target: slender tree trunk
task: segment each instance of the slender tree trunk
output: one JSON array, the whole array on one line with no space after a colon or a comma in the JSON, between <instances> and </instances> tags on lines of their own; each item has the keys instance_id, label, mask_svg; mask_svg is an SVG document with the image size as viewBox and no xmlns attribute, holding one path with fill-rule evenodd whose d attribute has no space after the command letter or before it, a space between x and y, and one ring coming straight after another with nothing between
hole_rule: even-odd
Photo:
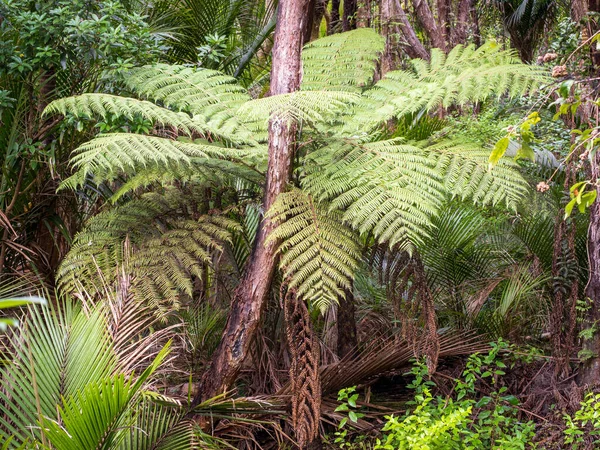
<instances>
[{"instance_id":1,"label":"slender tree trunk","mask_svg":"<svg viewBox=\"0 0 600 450\"><path fill-rule=\"evenodd\" d=\"M256 333L271 285L276 265L276 249L280 243L271 241L267 243L266 238L275 226L271 221L264 219L259 226L249 264L232 300L229 316L219 345L214 353L211 365L202 378L192 405L197 404L224 391L233 384L246 357ZM270 95L290 93L298 89L301 79L301 62L300 58L303 41L314 8L309 8L311 0L280 0L273 48ZM285 188L290 179L294 150L296 127L284 118L275 117L269 121L269 156L263 207L264 211L268 210L278 196Z\"/></svg>"},{"instance_id":2,"label":"slender tree trunk","mask_svg":"<svg viewBox=\"0 0 600 450\"><path fill-rule=\"evenodd\" d=\"M587 315L585 327L591 327L600 323L600 201L596 201L590 208L590 219L588 233L588 244L589 278L585 291L585 295L591 302L591 307ZM580 382L591 386L600 384L600 331L597 330L591 339L584 341L583 347L594 355L583 364L580 371ZM591 180L600 180L600 154L596 153L591 165ZM597 191L600 195L600 186L596 186Z\"/></svg>"},{"instance_id":3,"label":"slender tree trunk","mask_svg":"<svg viewBox=\"0 0 600 450\"><path fill-rule=\"evenodd\" d=\"M357 20L356 24L357 28L367 28L371 26L371 0L364 0L358 5L357 14Z\"/></svg>"},{"instance_id":4,"label":"slender tree trunk","mask_svg":"<svg viewBox=\"0 0 600 450\"><path fill-rule=\"evenodd\" d=\"M349 31L356 28L357 1L358 0L344 0L343 5L343 16L342 21L343 27L343 31Z\"/></svg>"},{"instance_id":5,"label":"slender tree trunk","mask_svg":"<svg viewBox=\"0 0 600 450\"><path fill-rule=\"evenodd\" d=\"M328 7L329 0L316 0L315 11L313 20L311 33L310 40L315 40L319 38L320 29L322 20L326 13L327 5Z\"/></svg>"},{"instance_id":6,"label":"slender tree trunk","mask_svg":"<svg viewBox=\"0 0 600 450\"><path fill-rule=\"evenodd\" d=\"M337 316L337 352L340 359L352 353L356 350L358 343L354 300L352 290L347 289L345 298L340 298Z\"/></svg>"},{"instance_id":7,"label":"slender tree trunk","mask_svg":"<svg viewBox=\"0 0 600 450\"><path fill-rule=\"evenodd\" d=\"M458 4L456 16L456 22L450 33L450 43L453 47L459 44L465 44L467 39L467 33L469 16L470 16L473 4L473 0L460 0Z\"/></svg>"},{"instance_id":8,"label":"slender tree trunk","mask_svg":"<svg viewBox=\"0 0 600 450\"><path fill-rule=\"evenodd\" d=\"M331 12L331 19L328 27L327 34L330 35L336 33L338 29L340 22L340 0L331 0L332 7Z\"/></svg>"}]
</instances>

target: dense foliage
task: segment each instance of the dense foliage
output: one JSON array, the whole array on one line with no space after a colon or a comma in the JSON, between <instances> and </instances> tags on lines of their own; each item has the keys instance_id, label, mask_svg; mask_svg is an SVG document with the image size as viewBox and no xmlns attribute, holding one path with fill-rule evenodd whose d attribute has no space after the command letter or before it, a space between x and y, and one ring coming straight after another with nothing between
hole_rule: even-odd
<instances>
[{"instance_id":1,"label":"dense foliage","mask_svg":"<svg viewBox=\"0 0 600 450\"><path fill-rule=\"evenodd\" d=\"M455 449L595 448L598 442L600 366L600 242L598 84L600 65L596 4L575 0L568 5L546 0L457 1L219 0L4 1L0 2L0 327L0 443L2 448L87 449L306 448L314 446L349 449Z\"/></svg>"}]
</instances>

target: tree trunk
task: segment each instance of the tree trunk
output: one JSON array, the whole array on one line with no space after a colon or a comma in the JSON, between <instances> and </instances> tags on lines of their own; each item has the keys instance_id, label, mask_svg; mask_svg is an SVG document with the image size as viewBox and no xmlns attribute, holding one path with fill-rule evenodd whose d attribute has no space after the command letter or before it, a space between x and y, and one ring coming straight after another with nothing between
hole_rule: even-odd
<instances>
[{"instance_id":1,"label":"tree trunk","mask_svg":"<svg viewBox=\"0 0 600 450\"><path fill-rule=\"evenodd\" d=\"M321 23L326 13L327 5L328 7L329 0L316 0L315 10L314 17L312 23L312 27L310 39L311 41L320 38L320 33Z\"/></svg>"},{"instance_id":2,"label":"tree trunk","mask_svg":"<svg viewBox=\"0 0 600 450\"><path fill-rule=\"evenodd\" d=\"M327 32L328 35L332 35L338 31L340 20L340 0L331 0L332 7L331 12L331 20L330 20Z\"/></svg>"},{"instance_id":3,"label":"tree trunk","mask_svg":"<svg viewBox=\"0 0 600 450\"><path fill-rule=\"evenodd\" d=\"M438 25L432 12L426 0L413 0L413 4L415 9L416 15L431 41L433 47L446 51L447 48L442 31Z\"/></svg>"},{"instance_id":4,"label":"tree trunk","mask_svg":"<svg viewBox=\"0 0 600 450\"><path fill-rule=\"evenodd\" d=\"M596 201L590 208L590 219L588 233L588 243L589 279L585 291L585 295L591 302L584 327L591 327L600 322L600 201ZM591 352L594 356L586 361L582 366L580 372L580 380L582 384L586 384L591 386L600 384L600 331L597 330L591 339L584 341L583 348ZM591 180L598 180L600 176L600 156L597 152L591 163ZM596 190L600 195L600 186L596 186Z\"/></svg>"},{"instance_id":5,"label":"tree trunk","mask_svg":"<svg viewBox=\"0 0 600 450\"><path fill-rule=\"evenodd\" d=\"M344 0L343 5L343 18L342 22L343 26L343 31L349 31L356 28L357 1L358 0Z\"/></svg>"},{"instance_id":6,"label":"tree trunk","mask_svg":"<svg viewBox=\"0 0 600 450\"><path fill-rule=\"evenodd\" d=\"M418 37L403 8L399 0L393 0L393 7L392 18L395 18L394 22L398 22L403 35L406 41L406 45L403 46L405 51L410 58L419 58L429 60L430 56L423 44ZM381 0L387 2L391 0Z\"/></svg>"},{"instance_id":7,"label":"tree trunk","mask_svg":"<svg viewBox=\"0 0 600 450\"><path fill-rule=\"evenodd\" d=\"M271 221L264 219L259 226L249 264L232 300L229 316L219 345L213 355L211 366L204 374L193 402L193 406L228 389L234 382L255 336L270 289L276 265L276 250L280 243L274 241L266 242L267 237L275 226ZM289 93L298 90L301 78L301 51L304 36L314 9L309 8L311 0L280 0L273 48L270 95ZM284 118L275 117L269 121L269 154L263 208L266 212L290 180L294 150L296 127Z\"/></svg>"},{"instance_id":8,"label":"tree trunk","mask_svg":"<svg viewBox=\"0 0 600 450\"><path fill-rule=\"evenodd\" d=\"M450 43L453 47L459 44L466 44L467 39L468 21L471 14L472 8L474 2L471 0L461 0L458 4L456 16L456 22L450 33Z\"/></svg>"},{"instance_id":9,"label":"tree trunk","mask_svg":"<svg viewBox=\"0 0 600 450\"><path fill-rule=\"evenodd\" d=\"M358 345L357 331L354 300L352 290L347 289L345 298L340 298L337 316L337 354L340 359L354 352Z\"/></svg>"},{"instance_id":10,"label":"tree trunk","mask_svg":"<svg viewBox=\"0 0 600 450\"><path fill-rule=\"evenodd\" d=\"M357 9L357 19L356 24L357 28L367 28L371 27L371 0L365 0L360 3Z\"/></svg>"}]
</instances>

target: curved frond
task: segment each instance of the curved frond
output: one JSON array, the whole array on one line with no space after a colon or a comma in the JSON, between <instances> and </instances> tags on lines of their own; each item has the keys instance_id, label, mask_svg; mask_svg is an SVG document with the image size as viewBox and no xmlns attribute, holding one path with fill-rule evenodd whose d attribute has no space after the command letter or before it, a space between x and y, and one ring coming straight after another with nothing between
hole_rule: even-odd
<instances>
[{"instance_id":1,"label":"curved frond","mask_svg":"<svg viewBox=\"0 0 600 450\"><path fill-rule=\"evenodd\" d=\"M153 136L148 136L129 133L112 133L100 135L78 147L74 152L71 162L76 172L73 176L63 182L61 187L75 188L79 187L88 175L92 174L97 182L114 180L118 175L135 173L138 169L145 169L150 167L189 166L193 165L193 158L221 158L226 154L230 154L232 150L212 145L184 142Z\"/></svg>"},{"instance_id":2,"label":"curved frond","mask_svg":"<svg viewBox=\"0 0 600 450\"><path fill-rule=\"evenodd\" d=\"M76 96L55 100L46 107L44 114L58 113L64 115L70 114L78 118L98 118L105 119L111 115L132 119L139 116L163 127L174 127L189 135L193 132L204 134L207 130L190 118L188 114L174 111L158 106L151 102L138 99L98 93L89 93Z\"/></svg>"},{"instance_id":3,"label":"curved frond","mask_svg":"<svg viewBox=\"0 0 600 450\"><path fill-rule=\"evenodd\" d=\"M330 200L333 208L343 210L345 220L362 233L371 231L378 240L387 242L390 246L417 244L428 234L427 229L449 195L472 199L477 204L497 204L503 201L510 207L515 207L526 191L527 183L509 161L503 160L498 171L487 172L487 152L459 143L445 142L433 145L409 144L397 139L392 140L369 143L349 142L338 147L332 146L319 150L311 156L315 165L303 181L304 188L317 198Z\"/></svg>"},{"instance_id":4,"label":"curved frond","mask_svg":"<svg viewBox=\"0 0 600 450\"><path fill-rule=\"evenodd\" d=\"M282 254L280 263L289 288L296 290L298 296L312 303L317 307L323 310L345 296L344 289L349 289L360 257L356 235L342 223L342 214L334 210L325 210L309 195L298 189L281 194L266 215L278 225L268 239L279 239L283 241L278 250Z\"/></svg>"},{"instance_id":5,"label":"curved frond","mask_svg":"<svg viewBox=\"0 0 600 450\"><path fill-rule=\"evenodd\" d=\"M317 91L329 90L338 91L360 92L362 88L369 85L372 81L378 58L384 49L385 39L375 31L369 28L360 28L355 30L343 33L335 34L314 41L306 45L302 52L303 75L301 89L306 91L310 90Z\"/></svg>"},{"instance_id":6,"label":"curved frond","mask_svg":"<svg viewBox=\"0 0 600 450\"><path fill-rule=\"evenodd\" d=\"M222 251L222 243L231 239L231 232L239 228L236 222L218 215L203 215L194 220L190 218L188 208L192 206L193 197L170 187L163 195L156 193L144 194L139 200L134 200L93 217L82 232L77 234L71 249L58 269L57 276L63 289L78 291L82 288L91 293L103 291L102 283L110 284L114 281L120 267L132 275L132 293L136 299L153 304L160 314L167 305L178 304L181 294L192 295L194 277L203 278L202 268L212 265L214 255Z\"/></svg>"},{"instance_id":7,"label":"curved frond","mask_svg":"<svg viewBox=\"0 0 600 450\"><path fill-rule=\"evenodd\" d=\"M236 116L237 109L251 98L243 87L239 86L236 79L213 70L203 69L175 65L160 64L133 69L126 78L127 85L133 90L144 97L160 102L166 106L175 110L189 112L192 116L194 121L198 121L201 125L212 133L237 143L250 142L255 142L253 134Z\"/></svg>"},{"instance_id":8,"label":"curved frond","mask_svg":"<svg viewBox=\"0 0 600 450\"><path fill-rule=\"evenodd\" d=\"M333 122L341 112L346 112L349 107L360 99L358 95L351 93L339 91L298 91L293 93L271 96L250 101L241 106L238 112L239 116L260 125L265 129L269 119L276 116L290 122L295 121L299 122L318 123Z\"/></svg>"},{"instance_id":9,"label":"curved frond","mask_svg":"<svg viewBox=\"0 0 600 450\"><path fill-rule=\"evenodd\" d=\"M500 46L492 41L478 48L474 46L457 46L447 55L438 49L432 49L430 62L419 59L412 60L412 70L391 71L371 89L366 92L363 110L353 121L354 125L364 123L367 130L376 126L392 118L421 111L431 111L441 106L462 105L468 102L476 102L506 94L513 97L535 90L549 78L543 68L522 64L512 51L501 50Z\"/></svg>"}]
</instances>

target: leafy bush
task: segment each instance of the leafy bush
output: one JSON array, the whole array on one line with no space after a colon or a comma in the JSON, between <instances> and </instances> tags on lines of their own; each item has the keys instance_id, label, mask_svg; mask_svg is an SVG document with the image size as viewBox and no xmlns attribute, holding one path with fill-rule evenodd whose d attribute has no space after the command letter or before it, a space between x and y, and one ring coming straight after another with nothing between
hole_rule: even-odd
<instances>
[{"instance_id":1,"label":"leafy bush","mask_svg":"<svg viewBox=\"0 0 600 450\"><path fill-rule=\"evenodd\" d=\"M564 416L566 427L564 432L565 436L565 444L571 444L570 448L575 449L580 448L580 444L584 444L584 436L592 437L594 440L592 444L596 445L600 443L600 394L589 392L581 403L581 408L575 412L573 416L567 415Z\"/></svg>"},{"instance_id":2,"label":"leafy bush","mask_svg":"<svg viewBox=\"0 0 600 450\"><path fill-rule=\"evenodd\" d=\"M534 424L530 422L521 422L517 416L518 401L514 396L507 394L507 388L501 387L486 395L477 399L476 386L477 381L484 381L493 387L497 387L497 377L506 374L503 370L506 366L498 356L499 352L507 347L506 343L500 341L494 344L487 355L474 354L469 358L461 379L456 380L454 397L433 396L431 390L435 383L427 379L427 368L424 362L417 362L410 373L414 376L414 381L408 386L415 389L414 409L402 417L389 416L383 429L384 435L382 439L378 439L375 449L499 449L524 449L534 436Z\"/></svg>"}]
</instances>

